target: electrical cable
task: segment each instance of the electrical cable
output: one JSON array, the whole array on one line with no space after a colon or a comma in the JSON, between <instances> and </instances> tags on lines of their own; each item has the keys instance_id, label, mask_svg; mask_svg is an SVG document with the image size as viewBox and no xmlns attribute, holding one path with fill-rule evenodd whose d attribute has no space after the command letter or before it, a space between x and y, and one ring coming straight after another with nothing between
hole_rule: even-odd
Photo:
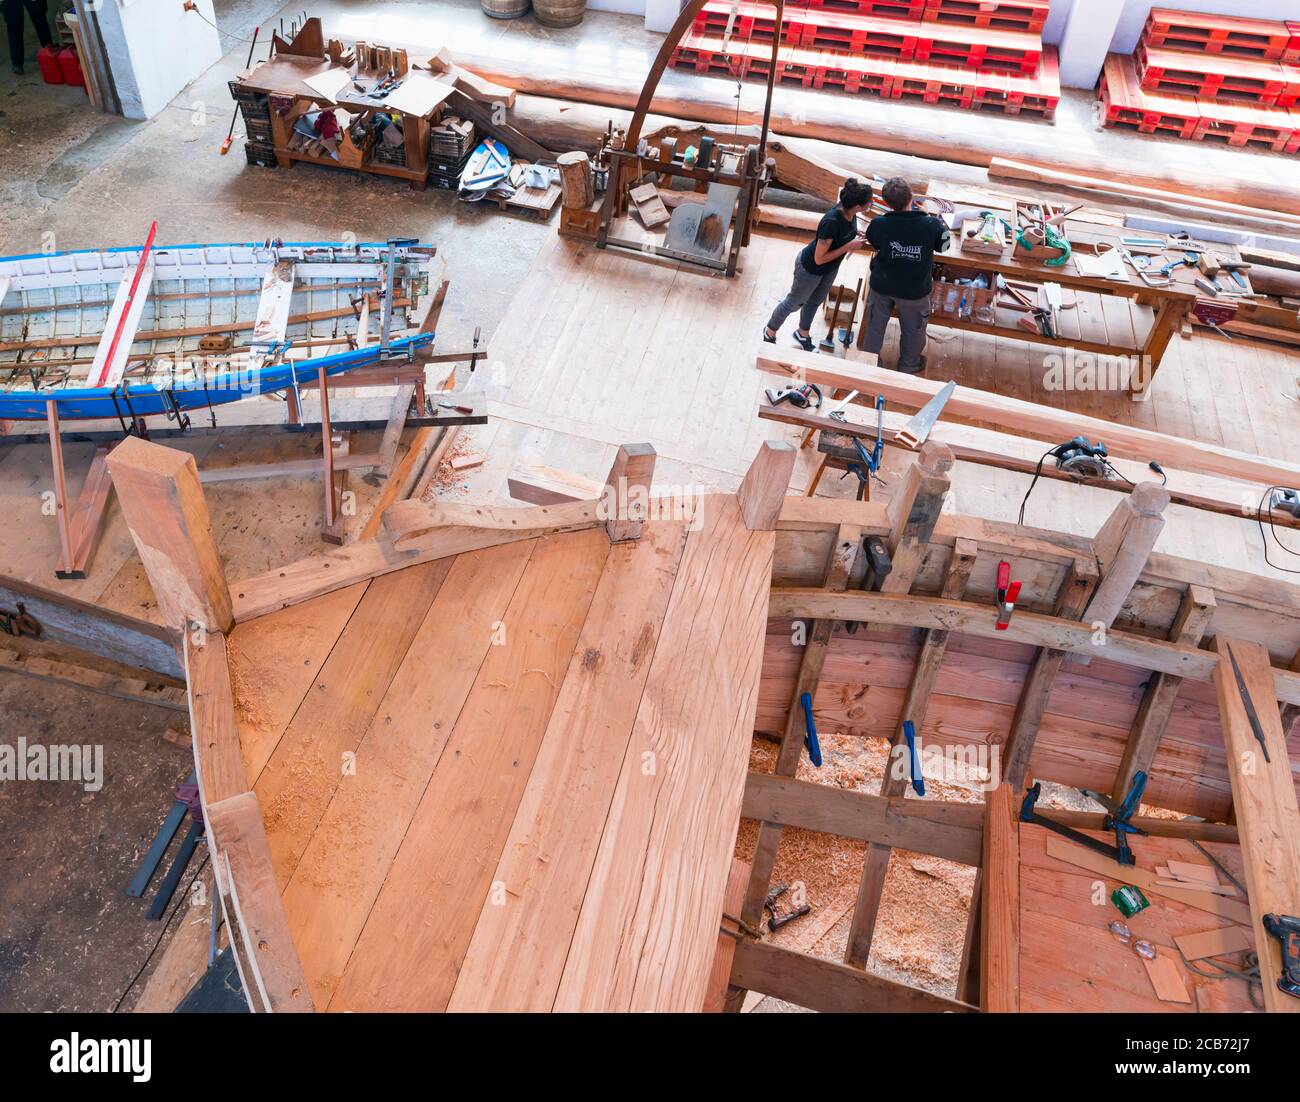
<instances>
[{"instance_id":1,"label":"electrical cable","mask_svg":"<svg viewBox=\"0 0 1300 1102\"><path fill-rule=\"evenodd\" d=\"M1274 541L1281 550L1300 559L1300 550L1288 546L1281 541L1272 518L1273 510L1271 498L1274 491L1287 489L1287 487L1270 486L1265 489L1256 512L1256 520L1260 532L1265 563L1275 569L1287 573L1300 574L1300 569L1285 567L1271 561L1269 557L1269 543L1264 528L1265 504L1268 503L1268 527Z\"/></svg>"},{"instance_id":2,"label":"electrical cable","mask_svg":"<svg viewBox=\"0 0 1300 1102\"><path fill-rule=\"evenodd\" d=\"M148 967L176 916L188 902L190 891L197 879L209 862L210 854L209 850L191 877L184 891L178 894L170 914L163 923L163 927L145 959L122 993L110 1013L117 1013L128 995Z\"/></svg>"},{"instance_id":3,"label":"electrical cable","mask_svg":"<svg viewBox=\"0 0 1300 1102\"><path fill-rule=\"evenodd\" d=\"M1021 503L1018 519L1018 524L1023 525L1026 506L1030 496L1040 477L1044 462L1050 456L1056 452L1057 447L1047 449L1037 462L1034 475Z\"/></svg>"}]
</instances>

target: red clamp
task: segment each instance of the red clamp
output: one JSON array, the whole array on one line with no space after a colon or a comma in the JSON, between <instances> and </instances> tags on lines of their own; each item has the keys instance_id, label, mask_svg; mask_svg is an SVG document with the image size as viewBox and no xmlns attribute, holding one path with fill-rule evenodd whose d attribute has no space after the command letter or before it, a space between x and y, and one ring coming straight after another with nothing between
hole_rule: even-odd
<instances>
[{"instance_id":1,"label":"red clamp","mask_svg":"<svg viewBox=\"0 0 1300 1102\"><path fill-rule=\"evenodd\" d=\"M1010 562L1004 561L999 563L997 579L997 595L998 615L996 629L1000 631L1007 630L1022 585L1021 581L1010 581Z\"/></svg>"}]
</instances>

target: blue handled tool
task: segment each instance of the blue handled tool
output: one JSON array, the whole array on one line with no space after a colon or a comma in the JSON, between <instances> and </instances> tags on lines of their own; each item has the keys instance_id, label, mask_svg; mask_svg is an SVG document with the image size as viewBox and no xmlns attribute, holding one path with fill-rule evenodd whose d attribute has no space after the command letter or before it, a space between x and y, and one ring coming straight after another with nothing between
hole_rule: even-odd
<instances>
[{"instance_id":1,"label":"blue handled tool","mask_svg":"<svg viewBox=\"0 0 1300 1102\"><path fill-rule=\"evenodd\" d=\"M909 752L911 780L912 787L916 794L923 797L925 793L925 786L915 740L916 736L913 722L909 720L903 722L904 732Z\"/></svg>"},{"instance_id":2,"label":"blue handled tool","mask_svg":"<svg viewBox=\"0 0 1300 1102\"><path fill-rule=\"evenodd\" d=\"M806 729L805 742L810 760L814 766L820 768L822 764L822 760L816 727L812 707L812 699L810 693L802 693L800 702L804 712Z\"/></svg>"}]
</instances>

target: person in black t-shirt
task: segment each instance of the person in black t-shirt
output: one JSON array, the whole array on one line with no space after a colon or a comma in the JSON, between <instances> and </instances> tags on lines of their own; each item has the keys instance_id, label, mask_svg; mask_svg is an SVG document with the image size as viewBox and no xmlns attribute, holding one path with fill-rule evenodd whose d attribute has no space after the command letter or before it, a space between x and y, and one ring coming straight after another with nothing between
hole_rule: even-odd
<instances>
[{"instance_id":1,"label":"person in black t-shirt","mask_svg":"<svg viewBox=\"0 0 1300 1102\"><path fill-rule=\"evenodd\" d=\"M892 311L897 312L900 328L900 346L897 370L918 375L925 367L924 353L932 287L934 254L945 250L950 242L949 229L941 220L924 212L911 209L913 197L909 185L899 177L885 183L882 194L891 211L873 220L867 228L866 239L876 252L871 264L864 349L879 355Z\"/></svg>"},{"instance_id":2,"label":"person in black t-shirt","mask_svg":"<svg viewBox=\"0 0 1300 1102\"><path fill-rule=\"evenodd\" d=\"M827 298L844 255L864 248L864 242L857 234L856 217L869 208L873 194L871 186L850 177L840 190L840 202L822 217L814 239L797 255L791 289L774 310L764 330L764 341L775 344L777 332L792 312L799 310L799 325L794 334L795 342L807 351L816 349L809 332L817 310Z\"/></svg>"}]
</instances>

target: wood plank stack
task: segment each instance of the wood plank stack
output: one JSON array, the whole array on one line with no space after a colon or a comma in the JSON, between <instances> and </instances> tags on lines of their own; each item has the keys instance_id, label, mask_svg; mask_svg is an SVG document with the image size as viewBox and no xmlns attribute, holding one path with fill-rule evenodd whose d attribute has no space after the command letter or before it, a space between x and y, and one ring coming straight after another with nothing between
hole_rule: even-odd
<instances>
[{"instance_id":1,"label":"wood plank stack","mask_svg":"<svg viewBox=\"0 0 1300 1102\"><path fill-rule=\"evenodd\" d=\"M968 109L992 108L1012 115L1030 111L1051 119L1061 96L1056 50L1041 43L1041 32L1049 5L1045 0L1019 0L1009 3L968 3L957 0L821 0L807 7L786 8L779 28L773 6L753 0L742 0L733 15L730 0L709 0L671 57L675 67L745 79L766 80L772 66L772 40L778 38L777 82L953 105Z\"/></svg>"},{"instance_id":2,"label":"wood plank stack","mask_svg":"<svg viewBox=\"0 0 1300 1102\"><path fill-rule=\"evenodd\" d=\"M1145 133L1164 132L1189 140L1220 139L1233 146L1258 145L1286 154L1300 152L1300 38L1295 37L1300 25L1287 22L1153 8L1133 56L1113 54L1108 57L1098 88L1106 126L1132 126Z\"/></svg>"}]
</instances>

